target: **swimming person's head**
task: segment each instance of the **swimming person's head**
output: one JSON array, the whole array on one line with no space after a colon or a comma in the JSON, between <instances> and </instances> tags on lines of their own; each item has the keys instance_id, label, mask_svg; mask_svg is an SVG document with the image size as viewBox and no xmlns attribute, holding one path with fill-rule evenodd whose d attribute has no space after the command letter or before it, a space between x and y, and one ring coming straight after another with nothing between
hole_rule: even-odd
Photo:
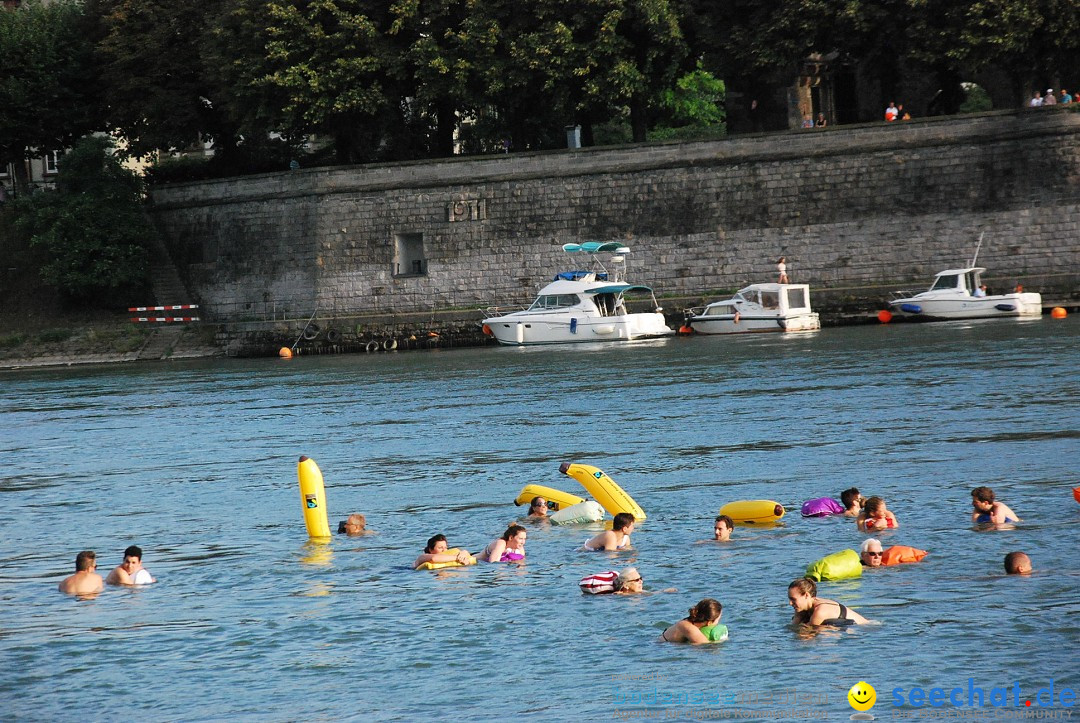
<instances>
[{"instance_id":1,"label":"swimming person's head","mask_svg":"<svg viewBox=\"0 0 1080 723\"><path fill-rule=\"evenodd\" d=\"M1007 554L1004 559L1004 567L1007 574L1016 574L1025 575L1032 573L1032 564L1029 556L1022 552L1018 551L1014 551Z\"/></svg>"},{"instance_id":2,"label":"swimming person's head","mask_svg":"<svg viewBox=\"0 0 1080 723\"><path fill-rule=\"evenodd\" d=\"M92 571L95 566L96 568L96 552L89 550L79 552L76 558L76 572L87 571Z\"/></svg>"},{"instance_id":3,"label":"swimming person's head","mask_svg":"<svg viewBox=\"0 0 1080 723\"><path fill-rule=\"evenodd\" d=\"M788 596L789 604L798 612L802 612L813 608L813 600L816 596L816 583L812 580L808 578L800 578L789 584L788 591Z\"/></svg>"},{"instance_id":4,"label":"swimming person's head","mask_svg":"<svg viewBox=\"0 0 1080 723\"><path fill-rule=\"evenodd\" d=\"M643 585L643 578L635 567L628 567L621 571L614 582L614 588L615 592L625 591L628 592L640 592Z\"/></svg>"},{"instance_id":5,"label":"swimming person's head","mask_svg":"<svg viewBox=\"0 0 1080 723\"><path fill-rule=\"evenodd\" d=\"M972 499L972 504L974 508L980 511L988 511L992 508L995 501L995 494L991 488L985 486L981 486L973 489L971 493Z\"/></svg>"},{"instance_id":6,"label":"swimming person's head","mask_svg":"<svg viewBox=\"0 0 1080 723\"><path fill-rule=\"evenodd\" d=\"M622 531L629 535L632 530L635 520L634 516L630 513L624 512L620 512L613 517L612 530L617 532Z\"/></svg>"},{"instance_id":7,"label":"swimming person's head","mask_svg":"<svg viewBox=\"0 0 1080 723\"><path fill-rule=\"evenodd\" d=\"M871 538L864 541L860 548L860 559L864 565L872 567L878 567L882 565L882 558L883 552L881 543L877 539Z\"/></svg>"},{"instance_id":8,"label":"swimming person's head","mask_svg":"<svg viewBox=\"0 0 1080 723\"><path fill-rule=\"evenodd\" d=\"M863 508L867 517L874 517L882 515L886 510L886 504L882 497L873 496L865 501Z\"/></svg>"},{"instance_id":9,"label":"swimming person's head","mask_svg":"<svg viewBox=\"0 0 1080 723\"><path fill-rule=\"evenodd\" d=\"M447 539L444 534L438 534L428 539L424 552L428 554L445 552L448 548Z\"/></svg>"},{"instance_id":10,"label":"swimming person's head","mask_svg":"<svg viewBox=\"0 0 1080 723\"><path fill-rule=\"evenodd\" d=\"M840 496L841 502L846 509L850 509L854 506L856 508L860 506L863 499L858 488L852 487L842 492Z\"/></svg>"},{"instance_id":11,"label":"swimming person's head","mask_svg":"<svg viewBox=\"0 0 1080 723\"><path fill-rule=\"evenodd\" d=\"M722 606L720 602L711 598L705 598L700 601L693 607L689 609L687 620L692 623L701 624L710 624L718 621L722 613Z\"/></svg>"},{"instance_id":12,"label":"swimming person's head","mask_svg":"<svg viewBox=\"0 0 1080 723\"><path fill-rule=\"evenodd\" d=\"M734 525L732 518L727 515L720 515L715 518L714 525L714 539L717 541L727 541L732 533Z\"/></svg>"},{"instance_id":13,"label":"swimming person's head","mask_svg":"<svg viewBox=\"0 0 1080 723\"><path fill-rule=\"evenodd\" d=\"M540 496L536 496L531 500L530 507L530 514L537 516L547 516L547 503L544 497Z\"/></svg>"},{"instance_id":14,"label":"swimming person's head","mask_svg":"<svg viewBox=\"0 0 1080 723\"><path fill-rule=\"evenodd\" d=\"M346 534L351 536L361 534L365 531L366 519L363 514L355 513L350 515L347 519L339 523L338 534Z\"/></svg>"},{"instance_id":15,"label":"swimming person's head","mask_svg":"<svg viewBox=\"0 0 1080 723\"><path fill-rule=\"evenodd\" d=\"M524 546L527 535L526 529L520 525L515 524L509 526L500 539L506 542L507 548L520 549Z\"/></svg>"}]
</instances>

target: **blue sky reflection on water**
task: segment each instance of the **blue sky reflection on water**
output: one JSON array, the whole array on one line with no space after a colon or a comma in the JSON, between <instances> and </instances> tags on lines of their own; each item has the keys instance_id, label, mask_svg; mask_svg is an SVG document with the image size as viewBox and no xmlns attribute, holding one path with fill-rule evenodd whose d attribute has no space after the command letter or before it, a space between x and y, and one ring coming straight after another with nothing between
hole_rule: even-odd
<instances>
[{"instance_id":1,"label":"blue sky reflection on water","mask_svg":"<svg viewBox=\"0 0 1080 723\"><path fill-rule=\"evenodd\" d=\"M157 364L12 372L0 374L0 448L9 462L0 476L0 597L6 614L0 628L0 718L185 720L354 718L381 719L611 718L626 708L627 695L682 696L717 711L730 691L803 691L831 718L848 716L847 689L862 679L876 686L879 718L890 713L892 688L1019 685L1025 695L1049 684L1077 688L1080 505L1071 498L1080 429L1080 322L1054 321L868 326L785 337L675 339L626 347L506 349ZM421 574L407 569L429 535L445 531L452 544L478 550L526 511L511 502L527 482L579 492L577 482L557 472L563 460L599 465L632 494L650 515L634 536L635 550L607 556L573 551L598 528L529 527L528 563ZM862 542L850 521L800 519L799 503L853 486L885 497L902 524L881 540L930 550L926 561L822 586L822 592L882 624L801 638L787 624L786 586L815 558ZM54 591L80 549L95 548L104 573L131 543L141 544L159 584L142 590L109 590L91 601L72 601ZM315 458L326 477L332 527L351 511L363 511L377 535L314 546L305 539L294 467L301 453ZM708 649L658 644L656 635L705 595L721 599L732 639ZM701 544L721 503L750 498L776 499L790 510L782 527L738 530L729 545ZM636 564L650 589L676 587L680 592L639 598L582 597L575 584L583 575ZM968 522L971 487L987 483L1025 519L1016 530L979 532ZM1028 580L1002 576L1001 559L1012 548L1030 552L1038 572ZM770 705L750 705L765 719Z\"/></svg>"}]
</instances>

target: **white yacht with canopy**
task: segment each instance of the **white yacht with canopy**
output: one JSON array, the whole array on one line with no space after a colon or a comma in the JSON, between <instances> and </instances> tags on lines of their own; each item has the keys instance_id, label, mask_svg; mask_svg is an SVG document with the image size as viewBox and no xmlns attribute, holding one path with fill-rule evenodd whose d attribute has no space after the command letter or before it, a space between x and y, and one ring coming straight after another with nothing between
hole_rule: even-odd
<instances>
[{"instance_id":1,"label":"white yacht with canopy","mask_svg":"<svg viewBox=\"0 0 1080 723\"><path fill-rule=\"evenodd\" d=\"M811 310L809 286L804 284L759 283L751 285L740 290L730 299L714 302L703 308L690 308L687 313L687 322L695 332L705 334L726 334L756 332L811 331L820 329L819 315Z\"/></svg>"},{"instance_id":2,"label":"white yacht with canopy","mask_svg":"<svg viewBox=\"0 0 1080 723\"><path fill-rule=\"evenodd\" d=\"M606 341L626 341L674 335L675 331L667 326L661 310L650 287L626 283L619 274L631 249L618 242L565 243L561 249L572 255L582 254L592 258L593 270L561 272L540 291L535 301L527 309L499 315L497 309L491 309L492 315L483 320L484 332L493 336L502 344L519 345ZM650 298L653 312L631 313L626 309L627 294L631 299L638 295ZM600 262L599 254L610 254L610 271Z\"/></svg>"}]
</instances>

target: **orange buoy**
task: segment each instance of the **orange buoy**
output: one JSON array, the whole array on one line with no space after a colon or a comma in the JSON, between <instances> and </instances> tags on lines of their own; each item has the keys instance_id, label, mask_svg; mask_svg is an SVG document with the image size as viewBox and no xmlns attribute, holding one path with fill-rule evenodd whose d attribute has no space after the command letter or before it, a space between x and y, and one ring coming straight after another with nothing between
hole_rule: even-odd
<instances>
[{"instance_id":1,"label":"orange buoy","mask_svg":"<svg viewBox=\"0 0 1080 723\"><path fill-rule=\"evenodd\" d=\"M482 325L482 330L484 334L488 336L492 336L494 334L493 333L489 325L485 324Z\"/></svg>"},{"instance_id":2,"label":"orange buoy","mask_svg":"<svg viewBox=\"0 0 1080 723\"><path fill-rule=\"evenodd\" d=\"M678 333L684 335L694 334L694 330L691 326L684 324L679 328Z\"/></svg>"},{"instance_id":3,"label":"orange buoy","mask_svg":"<svg viewBox=\"0 0 1080 723\"><path fill-rule=\"evenodd\" d=\"M1075 500L1079 503L1080 503L1080 487L1075 487L1077 488L1073 488L1073 495Z\"/></svg>"},{"instance_id":4,"label":"orange buoy","mask_svg":"<svg viewBox=\"0 0 1080 723\"><path fill-rule=\"evenodd\" d=\"M279 350L279 357L286 359L292 358L293 356L292 350L288 347L281 347Z\"/></svg>"},{"instance_id":5,"label":"orange buoy","mask_svg":"<svg viewBox=\"0 0 1080 723\"><path fill-rule=\"evenodd\" d=\"M1051 317L1057 319L1061 319L1066 318L1067 314L1067 310L1062 307L1054 307L1051 312Z\"/></svg>"},{"instance_id":6,"label":"orange buoy","mask_svg":"<svg viewBox=\"0 0 1080 723\"><path fill-rule=\"evenodd\" d=\"M877 318L880 323L886 324L892 321L893 315L891 311L887 310L880 310L877 314Z\"/></svg>"}]
</instances>

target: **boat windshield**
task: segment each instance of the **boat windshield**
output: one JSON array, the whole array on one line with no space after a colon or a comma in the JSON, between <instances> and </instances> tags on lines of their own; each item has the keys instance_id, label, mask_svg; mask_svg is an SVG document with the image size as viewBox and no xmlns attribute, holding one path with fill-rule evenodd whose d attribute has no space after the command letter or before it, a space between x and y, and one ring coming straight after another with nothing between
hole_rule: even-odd
<instances>
[{"instance_id":1,"label":"boat windshield","mask_svg":"<svg viewBox=\"0 0 1080 723\"><path fill-rule=\"evenodd\" d=\"M962 288L958 281L960 277L955 274L947 274L938 277L930 290L954 290L958 288Z\"/></svg>"},{"instance_id":2,"label":"boat windshield","mask_svg":"<svg viewBox=\"0 0 1080 723\"><path fill-rule=\"evenodd\" d=\"M580 301L579 296L575 294L550 294L548 295L540 295L529 308L529 311L572 307L578 305Z\"/></svg>"},{"instance_id":3,"label":"boat windshield","mask_svg":"<svg viewBox=\"0 0 1080 723\"><path fill-rule=\"evenodd\" d=\"M760 300L761 306L765 309L779 309L779 294L775 291L760 291Z\"/></svg>"}]
</instances>

